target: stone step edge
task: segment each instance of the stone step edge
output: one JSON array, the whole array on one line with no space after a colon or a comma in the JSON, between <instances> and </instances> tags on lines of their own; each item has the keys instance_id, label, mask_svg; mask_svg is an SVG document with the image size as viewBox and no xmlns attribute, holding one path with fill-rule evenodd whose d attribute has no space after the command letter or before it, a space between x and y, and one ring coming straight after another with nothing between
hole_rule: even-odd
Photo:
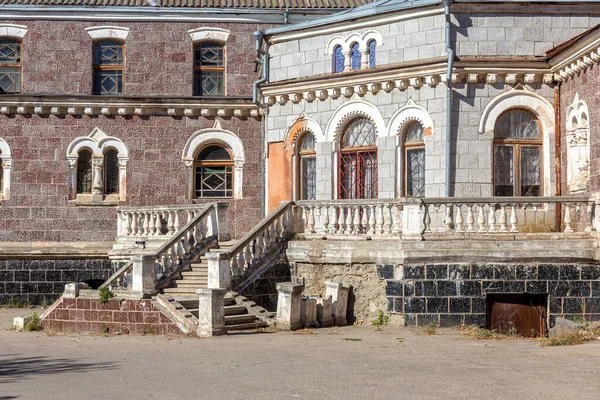
<instances>
[{"instance_id":1,"label":"stone step edge","mask_svg":"<svg viewBox=\"0 0 600 400\"><path fill-rule=\"evenodd\" d=\"M157 294L153 302L157 308L179 328L181 332L187 335L195 335L198 324L198 319L172 297L167 294Z\"/></svg>"},{"instance_id":2,"label":"stone step edge","mask_svg":"<svg viewBox=\"0 0 600 400\"><path fill-rule=\"evenodd\" d=\"M275 322L275 317L274 313L270 312L264 308L258 305L244 296L232 291L227 293L227 296L231 296L237 305L243 306L247 309L247 313L256 316L258 320L264 323L268 326L273 326Z\"/></svg>"}]
</instances>

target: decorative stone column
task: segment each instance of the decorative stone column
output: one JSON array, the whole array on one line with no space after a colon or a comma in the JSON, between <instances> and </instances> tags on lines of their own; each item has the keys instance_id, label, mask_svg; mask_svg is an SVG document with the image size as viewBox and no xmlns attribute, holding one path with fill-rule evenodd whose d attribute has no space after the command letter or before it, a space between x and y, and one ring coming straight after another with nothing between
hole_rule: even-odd
<instances>
[{"instance_id":1,"label":"decorative stone column","mask_svg":"<svg viewBox=\"0 0 600 400\"><path fill-rule=\"evenodd\" d=\"M126 199L126 167L128 159L128 157L119 157L118 159L119 171L119 200L121 201L125 201Z\"/></svg>"},{"instance_id":2,"label":"decorative stone column","mask_svg":"<svg viewBox=\"0 0 600 400\"><path fill-rule=\"evenodd\" d=\"M3 168L2 180L1 181L2 186L0 188L0 197L5 200L10 198L10 186L11 174L12 160L8 158L0 159L0 164L1 162L0 168Z\"/></svg>"},{"instance_id":3,"label":"decorative stone column","mask_svg":"<svg viewBox=\"0 0 600 400\"><path fill-rule=\"evenodd\" d=\"M68 200L75 200L77 196L77 168L78 156L76 155L74 156L69 156L68 159L69 166L68 173Z\"/></svg>"},{"instance_id":4,"label":"decorative stone column","mask_svg":"<svg viewBox=\"0 0 600 400\"><path fill-rule=\"evenodd\" d=\"M211 289L228 289L230 285L231 281L230 259L228 253L218 252L209 252L205 255L208 265L208 273L207 286Z\"/></svg>"},{"instance_id":5,"label":"decorative stone column","mask_svg":"<svg viewBox=\"0 0 600 400\"><path fill-rule=\"evenodd\" d=\"M104 159L103 155L99 154L93 154L92 157L92 202L102 201L104 185L103 178L103 167Z\"/></svg>"},{"instance_id":6,"label":"decorative stone column","mask_svg":"<svg viewBox=\"0 0 600 400\"><path fill-rule=\"evenodd\" d=\"M242 199L242 189L243 185L239 184L243 182L243 170L244 160L236 157L234 160L234 168L233 175L234 183L233 190L234 188L233 199Z\"/></svg>"},{"instance_id":7,"label":"decorative stone column","mask_svg":"<svg viewBox=\"0 0 600 400\"><path fill-rule=\"evenodd\" d=\"M285 330L298 330L301 326L301 295L304 290L304 284L287 282L277 284L278 298L277 311L276 318L277 328Z\"/></svg>"},{"instance_id":8,"label":"decorative stone column","mask_svg":"<svg viewBox=\"0 0 600 400\"><path fill-rule=\"evenodd\" d=\"M325 294L326 298L331 296L332 302L332 310L333 312L335 325L342 326L347 324L347 317L346 319L348 301L348 297L350 286L339 282L326 281L325 284L326 289Z\"/></svg>"},{"instance_id":9,"label":"decorative stone column","mask_svg":"<svg viewBox=\"0 0 600 400\"><path fill-rule=\"evenodd\" d=\"M153 295L157 293L155 275L155 268L156 258L152 255L135 255L131 258L133 259L132 280L132 291L140 292L142 296L147 295Z\"/></svg>"},{"instance_id":10,"label":"decorative stone column","mask_svg":"<svg viewBox=\"0 0 600 400\"><path fill-rule=\"evenodd\" d=\"M359 51L361 55L361 65L360 69L368 69L369 67L369 55L368 50L369 50L367 46L363 47L364 46L359 46Z\"/></svg>"},{"instance_id":11,"label":"decorative stone column","mask_svg":"<svg viewBox=\"0 0 600 400\"><path fill-rule=\"evenodd\" d=\"M208 337L222 335L226 334L225 324L224 315L225 317L224 306L224 298L227 291L226 289L197 289L196 292L199 297L199 305L198 316L199 324L196 332L198 337Z\"/></svg>"}]
</instances>

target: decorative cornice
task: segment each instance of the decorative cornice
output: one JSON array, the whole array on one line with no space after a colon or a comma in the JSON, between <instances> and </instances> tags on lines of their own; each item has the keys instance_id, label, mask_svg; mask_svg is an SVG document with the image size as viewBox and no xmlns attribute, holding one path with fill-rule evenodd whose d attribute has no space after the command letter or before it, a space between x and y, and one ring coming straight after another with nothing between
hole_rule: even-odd
<instances>
[{"instance_id":1,"label":"decorative cornice","mask_svg":"<svg viewBox=\"0 0 600 400\"><path fill-rule=\"evenodd\" d=\"M349 98L356 94L361 95L369 93L375 94L380 91L390 92L395 89L405 90L410 87L417 88L425 86L435 86L446 83L446 61L442 59L436 59L413 63L399 64L394 66L335 74L329 74L308 78L304 78L273 83L262 86L261 91L265 104L270 105L276 104L297 103L304 101L324 100L328 98L337 98L341 96ZM495 61L487 60L478 60L459 61L455 63L455 70L452 76L452 83L487 83L491 84L502 83L513 85L518 83L531 84L535 83L554 84L554 78L547 63L543 61L521 60L505 60Z\"/></svg>"},{"instance_id":2,"label":"decorative cornice","mask_svg":"<svg viewBox=\"0 0 600 400\"><path fill-rule=\"evenodd\" d=\"M593 32L593 33L570 44L568 42L564 50L559 52L550 59L551 70L554 75L554 79L559 82L564 82L585 71L591 66L600 61L600 32Z\"/></svg>"},{"instance_id":3,"label":"decorative cornice","mask_svg":"<svg viewBox=\"0 0 600 400\"><path fill-rule=\"evenodd\" d=\"M196 118L201 117L217 117L260 118L259 108L246 98L222 100L197 98L178 98L116 97L112 98L93 96L46 96L13 95L9 96L0 96L0 114L9 115L17 114L54 115L69 115L76 116L85 115L92 116L96 115L115 116L163 116Z\"/></svg>"}]
</instances>

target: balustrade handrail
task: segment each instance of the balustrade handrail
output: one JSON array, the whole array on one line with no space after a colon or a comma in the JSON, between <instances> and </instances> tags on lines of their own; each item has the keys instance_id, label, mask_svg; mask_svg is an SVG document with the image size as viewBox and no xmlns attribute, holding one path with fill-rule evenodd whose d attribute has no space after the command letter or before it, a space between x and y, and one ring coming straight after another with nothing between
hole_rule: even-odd
<instances>
[{"instance_id":1,"label":"balustrade handrail","mask_svg":"<svg viewBox=\"0 0 600 400\"><path fill-rule=\"evenodd\" d=\"M150 255L154 255L155 257L159 257L168 250L176 243L184 238L188 233L204 216L210 212L215 211L215 218L217 218L217 203L211 203L207 205L204 205L205 209L194 217L189 220L187 224L182 227L179 231L174 233L168 240L155 250L146 254ZM213 232L213 235L218 236L218 227L217 231Z\"/></svg>"},{"instance_id":2,"label":"balustrade handrail","mask_svg":"<svg viewBox=\"0 0 600 400\"><path fill-rule=\"evenodd\" d=\"M283 215L295 202L289 201L287 202L283 202L270 214L251 230L247 233L241 238L233 244L229 250L224 253L230 254L236 254L252 241L265 229L270 226L275 220Z\"/></svg>"},{"instance_id":3,"label":"balustrade handrail","mask_svg":"<svg viewBox=\"0 0 600 400\"><path fill-rule=\"evenodd\" d=\"M195 210L202 209L208 205L206 204L183 204L181 205L171 205L149 206L123 206L117 207L117 212L143 212L166 211L178 211Z\"/></svg>"},{"instance_id":4,"label":"balustrade handrail","mask_svg":"<svg viewBox=\"0 0 600 400\"><path fill-rule=\"evenodd\" d=\"M513 204L517 203L536 204L541 204L546 203L550 204L561 203L593 203L598 201L594 197L586 196L522 196L518 197L514 196L495 196L493 197L430 197L418 198L425 204L488 204L492 203L497 204Z\"/></svg>"},{"instance_id":5,"label":"balustrade handrail","mask_svg":"<svg viewBox=\"0 0 600 400\"><path fill-rule=\"evenodd\" d=\"M125 264L105 281L102 285L99 286L99 290L100 289L106 288L104 287L110 288L112 283L113 283L123 276L124 274L133 269L133 261L130 261Z\"/></svg>"}]
</instances>

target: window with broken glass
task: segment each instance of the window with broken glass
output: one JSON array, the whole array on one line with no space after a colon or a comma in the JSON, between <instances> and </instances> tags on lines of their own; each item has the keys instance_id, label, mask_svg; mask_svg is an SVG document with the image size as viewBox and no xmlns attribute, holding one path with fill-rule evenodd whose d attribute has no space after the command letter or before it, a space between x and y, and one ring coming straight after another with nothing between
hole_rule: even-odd
<instances>
[{"instance_id":1,"label":"window with broken glass","mask_svg":"<svg viewBox=\"0 0 600 400\"><path fill-rule=\"evenodd\" d=\"M542 160L542 139L537 118L528 111L517 109L508 111L501 115L496 122L494 132L494 167L493 176L495 196L538 196L542 194L542 174L541 170Z\"/></svg>"},{"instance_id":2,"label":"window with broken glass","mask_svg":"<svg viewBox=\"0 0 600 400\"><path fill-rule=\"evenodd\" d=\"M300 192L300 200L316 200L316 161L315 140L313 134L310 132L306 132L300 137L298 149L299 164Z\"/></svg>"},{"instance_id":3,"label":"window with broken glass","mask_svg":"<svg viewBox=\"0 0 600 400\"><path fill-rule=\"evenodd\" d=\"M339 164L339 183L338 197L341 199L366 199L377 198L377 153L375 128L371 122L365 118L355 118L347 124L343 132L340 145Z\"/></svg>"},{"instance_id":4,"label":"window with broken glass","mask_svg":"<svg viewBox=\"0 0 600 400\"><path fill-rule=\"evenodd\" d=\"M77 194L91 194L92 178L92 153L88 150L82 150L78 153L77 166Z\"/></svg>"},{"instance_id":5,"label":"window with broken glass","mask_svg":"<svg viewBox=\"0 0 600 400\"><path fill-rule=\"evenodd\" d=\"M111 194L119 194L119 175L118 154L116 150L112 149L106 152L104 156L104 180L105 178L104 187L104 193L108 195Z\"/></svg>"},{"instance_id":6,"label":"window with broken glass","mask_svg":"<svg viewBox=\"0 0 600 400\"><path fill-rule=\"evenodd\" d=\"M0 39L0 94L6 94L21 93L21 42L13 39Z\"/></svg>"},{"instance_id":7,"label":"window with broken glass","mask_svg":"<svg viewBox=\"0 0 600 400\"><path fill-rule=\"evenodd\" d=\"M199 198L214 197L233 197L233 170L234 164L230 152L225 148L218 145L210 145L200 150L194 165L195 177L194 179L195 185L194 189L195 197Z\"/></svg>"},{"instance_id":8,"label":"window with broken glass","mask_svg":"<svg viewBox=\"0 0 600 400\"><path fill-rule=\"evenodd\" d=\"M405 195L411 197L421 197L425 195L425 158L424 135L424 131L423 127L420 123L415 121L410 124L405 131L404 150Z\"/></svg>"},{"instance_id":9,"label":"window with broken glass","mask_svg":"<svg viewBox=\"0 0 600 400\"><path fill-rule=\"evenodd\" d=\"M224 46L216 43L200 43L195 46L194 57L194 96L223 96L225 93L225 73L224 50Z\"/></svg>"},{"instance_id":10,"label":"window with broken glass","mask_svg":"<svg viewBox=\"0 0 600 400\"><path fill-rule=\"evenodd\" d=\"M93 52L93 63L94 75L93 94L98 95L118 96L123 94L124 49L123 44L112 40L103 40L94 43Z\"/></svg>"}]
</instances>

